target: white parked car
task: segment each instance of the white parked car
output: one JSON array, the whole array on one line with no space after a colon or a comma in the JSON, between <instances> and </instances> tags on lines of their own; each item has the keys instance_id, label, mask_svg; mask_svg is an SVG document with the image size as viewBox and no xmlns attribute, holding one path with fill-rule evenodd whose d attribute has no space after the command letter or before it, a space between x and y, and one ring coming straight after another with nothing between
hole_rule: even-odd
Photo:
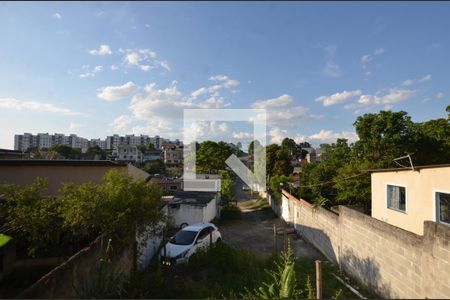
<instances>
[{"instance_id":1,"label":"white parked car","mask_svg":"<svg viewBox=\"0 0 450 300\"><path fill-rule=\"evenodd\" d=\"M175 234L161 250L159 255L162 262L167 265L178 263L186 263L193 254L200 249L208 248L211 240L213 244L222 240L221 234L216 226L211 223L198 223L183 228Z\"/></svg>"}]
</instances>

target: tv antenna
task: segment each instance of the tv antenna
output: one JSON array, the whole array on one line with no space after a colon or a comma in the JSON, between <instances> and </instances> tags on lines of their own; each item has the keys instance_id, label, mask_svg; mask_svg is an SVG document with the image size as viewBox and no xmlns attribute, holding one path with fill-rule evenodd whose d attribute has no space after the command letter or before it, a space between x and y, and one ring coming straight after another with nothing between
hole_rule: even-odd
<instances>
[{"instance_id":1,"label":"tv antenna","mask_svg":"<svg viewBox=\"0 0 450 300\"><path fill-rule=\"evenodd\" d=\"M408 155L400 157L393 159L393 160L396 164L404 168L411 168L414 172L414 167L410 154L406 154ZM399 163L398 160L406 159L407 157L409 160L410 166L406 166Z\"/></svg>"}]
</instances>

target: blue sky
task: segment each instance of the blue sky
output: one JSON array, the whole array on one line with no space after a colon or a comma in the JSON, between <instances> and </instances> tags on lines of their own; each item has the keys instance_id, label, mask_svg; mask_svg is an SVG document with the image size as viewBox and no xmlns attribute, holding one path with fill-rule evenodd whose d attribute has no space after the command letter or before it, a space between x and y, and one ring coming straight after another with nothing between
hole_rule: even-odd
<instances>
[{"instance_id":1,"label":"blue sky","mask_svg":"<svg viewBox=\"0 0 450 300\"><path fill-rule=\"evenodd\" d=\"M13 148L14 134L26 132L74 133L87 138L103 138L114 133L156 134L171 138L182 138L182 110L188 108L266 108L268 116L268 142L278 142L286 136L316 144L334 141L338 136L355 140L353 123L358 115L383 109L406 110L416 122L446 116L445 107L449 104L450 54L450 3L442 2L385 3L381 2L342 3L282 2L219 2L168 2L101 2L37 3L1 2L0 10L0 148ZM194 129L202 139L214 137L246 143L249 138L247 124L228 124L219 121L211 124L199 124Z\"/></svg>"}]
</instances>

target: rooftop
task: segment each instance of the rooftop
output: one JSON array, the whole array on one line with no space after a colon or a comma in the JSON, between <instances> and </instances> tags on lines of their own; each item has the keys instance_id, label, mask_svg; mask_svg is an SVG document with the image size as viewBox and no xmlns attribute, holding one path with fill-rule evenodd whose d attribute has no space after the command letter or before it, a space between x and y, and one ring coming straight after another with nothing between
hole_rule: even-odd
<instances>
[{"instance_id":1,"label":"rooftop","mask_svg":"<svg viewBox=\"0 0 450 300\"><path fill-rule=\"evenodd\" d=\"M210 192L190 191L175 191L172 197L164 197L166 201L168 200L170 204L184 204L199 205L204 206L206 205L215 198L216 194L215 192Z\"/></svg>"},{"instance_id":2,"label":"rooftop","mask_svg":"<svg viewBox=\"0 0 450 300\"><path fill-rule=\"evenodd\" d=\"M128 164L113 161L105 160L57 160L35 159L0 159L0 166L125 166Z\"/></svg>"},{"instance_id":3,"label":"rooftop","mask_svg":"<svg viewBox=\"0 0 450 300\"><path fill-rule=\"evenodd\" d=\"M396 168L376 169L372 169L366 170L364 171L371 173L386 172L390 172L409 171L413 171L413 169L409 167L405 168ZM430 165L418 166L414 166L414 171L418 171L422 169L428 169L437 168L450 167L450 164L439 164L437 165Z\"/></svg>"}]
</instances>

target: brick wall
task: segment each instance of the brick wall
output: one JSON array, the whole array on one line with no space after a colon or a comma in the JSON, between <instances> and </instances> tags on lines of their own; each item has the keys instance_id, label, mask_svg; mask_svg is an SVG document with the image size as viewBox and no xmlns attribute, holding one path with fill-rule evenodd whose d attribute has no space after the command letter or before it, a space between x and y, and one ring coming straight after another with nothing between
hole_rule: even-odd
<instances>
[{"instance_id":1,"label":"brick wall","mask_svg":"<svg viewBox=\"0 0 450 300\"><path fill-rule=\"evenodd\" d=\"M327 210L320 207L316 208L302 199L297 199L283 190L283 204L289 211L289 217L286 221L294 226L296 230L326 256L331 261L339 265L343 270L362 284L383 297L390 298L450 298L450 227L429 221L424 221L424 235L421 236L378 220L345 206L339 206L339 214Z\"/></svg>"},{"instance_id":2,"label":"brick wall","mask_svg":"<svg viewBox=\"0 0 450 300\"><path fill-rule=\"evenodd\" d=\"M81 250L57 267L52 270L16 297L22 299L39 298L37 299L46 298L79 298L77 291L81 290L82 283L88 276L101 257L102 253L106 246L107 242L105 238L99 237L87 247ZM121 266L122 271L128 274L135 268L136 257L134 244L130 242L130 245L117 252L112 261Z\"/></svg>"}]
</instances>

